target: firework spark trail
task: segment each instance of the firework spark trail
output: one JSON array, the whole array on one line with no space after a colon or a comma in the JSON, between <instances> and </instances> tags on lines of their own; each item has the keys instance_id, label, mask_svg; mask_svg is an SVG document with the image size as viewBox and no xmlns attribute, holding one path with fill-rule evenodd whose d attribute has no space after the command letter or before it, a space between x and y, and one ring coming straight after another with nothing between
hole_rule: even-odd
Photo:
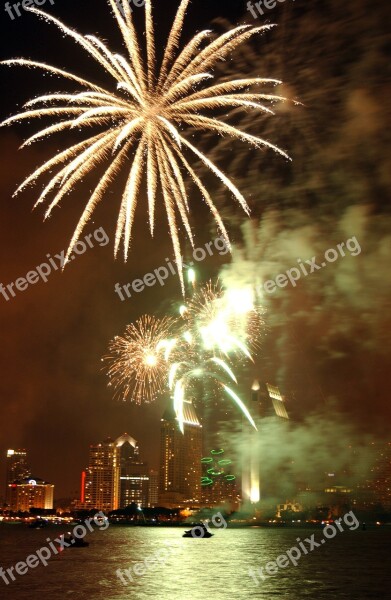
<instances>
[{"instance_id":1,"label":"firework spark trail","mask_svg":"<svg viewBox=\"0 0 391 600\"><path fill-rule=\"evenodd\" d=\"M109 362L108 373L117 393L125 399L130 396L136 402L152 400L166 388L171 392L180 430L183 432L184 402L197 396L197 387L201 386L204 399L211 394L215 395L222 391L230 397L255 428L255 424L245 405L230 386L237 383L234 366L252 357L248 347L255 348L263 321L258 309L254 306L253 295L248 289L226 291L210 282L194 292L187 305L182 305L179 310L180 317L160 320L145 316L126 328L125 337L117 337L110 343L110 354L104 358Z\"/></svg>"},{"instance_id":2,"label":"firework spark trail","mask_svg":"<svg viewBox=\"0 0 391 600\"><path fill-rule=\"evenodd\" d=\"M180 307L180 313L183 323L173 351L173 362L169 374L169 387L173 393L174 403L180 429L183 433L183 404L187 393L191 398L194 393L193 386L202 381L204 392L207 388L212 389L214 394L224 391L237 405L255 429L255 424L245 405L227 383L238 383L233 368L244 359L252 359L248 346L255 350L258 346L258 341L263 323L260 311L254 306L254 292L246 288L239 290L224 290L218 285L210 282L198 290L195 290L187 304Z\"/></svg>"},{"instance_id":3,"label":"firework spark trail","mask_svg":"<svg viewBox=\"0 0 391 600\"><path fill-rule=\"evenodd\" d=\"M145 1L145 34L146 56L144 60L130 7L124 2L124 17L119 11L116 0L107 0L123 39L126 57L111 52L104 42L92 35L83 36L54 17L36 8L25 9L52 24L82 47L113 80L112 89L106 89L60 68L27 59L4 60L1 64L37 68L72 81L88 91L46 94L26 102L24 112L3 121L2 126L28 119L47 117L60 118L56 123L41 130L26 141L27 145L56 133L101 126L102 132L68 148L43 164L18 187L17 193L36 182L38 178L63 165L51 179L37 201L36 206L54 194L45 215L46 219L65 195L73 190L78 182L91 171L102 168L103 173L84 210L70 242L67 259L97 205L103 198L109 186L122 170L128 169L129 173L123 194L116 232L114 252L116 257L122 241L126 261L128 257L137 200L145 178L151 235L154 231L155 207L158 198L162 200L165 207L182 289L184 294L179 226L181 220L192 243L192 234L188 216L189 206L184 175L195 184L211 211L218 227L229 247L228 235L218 211L206 189L186 158L185 152L196 157L228 188L247 214L249 209L245 199L230 179L186 138L186 131L208 131L238 139L258 148L268 148L288 158L283 151L266 140L251 135L225 122L217 115L213 118L203 115L202 111L226 111L231 108L273 113L263 102L281 102L283 97L251 91L263 84L278 85L281 81L256 77L209 85L215 65L226 58L235 48L255 35L270 29L270 25L259 27L241 25L212 39L210 30L200 32L180 51L179 43L189 0L181 0L167 43L160 68L157 64L151 0Z\"/></svg>"}]
</instances>

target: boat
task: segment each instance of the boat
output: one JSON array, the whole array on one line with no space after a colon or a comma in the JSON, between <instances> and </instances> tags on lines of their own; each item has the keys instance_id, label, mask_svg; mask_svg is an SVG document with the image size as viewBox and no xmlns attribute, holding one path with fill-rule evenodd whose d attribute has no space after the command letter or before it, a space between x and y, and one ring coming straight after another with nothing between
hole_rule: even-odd
<instances>
[{"instance_id":1,"label":"boat","mask_svg":"<svg viewBox=\"0 0 391 600\"><path fill-rule=\"evenodd\" d=\"M83 547L87 547L89 546L89 542L87 542L84 540L80 538L75 538L75 537L71 535L71 536L64 537L64 541L70 545L67 547L74 548Z\"/></svg>"},{"instance_id":2,"label":"boat","mask_svg":"<svg viewBox=\"0 0 391 600\"><path fill-rule=\"evenodd\" d=\"M190 538L190 537L195 539L200 538L200 539L213 537L214 534L210 533L204 524L200 524L194 525L192 529L185 532L182 537ZM198 529L202 529L203 530L203 534L201 535L198 530ZM193 531L196 530L195 532Z\"/></svg>"},{"instance_id":3,"label":"boat","mask_svg":"<svg viewBox=\"0 0 391 600\"><path fill-rule=\"evenodd\" d=\"M40 529L45 527L48 526L48 522L40 519L37 519L29 523L28 527L34 529Z\"/></svg>"}]
</instances>

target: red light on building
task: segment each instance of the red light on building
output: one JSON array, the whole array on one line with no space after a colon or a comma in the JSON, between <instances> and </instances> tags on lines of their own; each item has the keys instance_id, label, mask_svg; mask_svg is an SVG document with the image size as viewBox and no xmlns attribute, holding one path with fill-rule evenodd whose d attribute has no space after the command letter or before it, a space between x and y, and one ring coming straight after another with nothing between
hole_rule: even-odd
<instances>
[{"instance_id":1,"label":"red light on building","mask_svg":"<svg viewBox=\"0 0 391 600\"><path fill-rule=\"evenodd\" d=\"M85 502L85 490L86 472L84 471L82 471L81 476L81 494L80 498L82 504L83 503Z\"/></svg>"}]
</instances>

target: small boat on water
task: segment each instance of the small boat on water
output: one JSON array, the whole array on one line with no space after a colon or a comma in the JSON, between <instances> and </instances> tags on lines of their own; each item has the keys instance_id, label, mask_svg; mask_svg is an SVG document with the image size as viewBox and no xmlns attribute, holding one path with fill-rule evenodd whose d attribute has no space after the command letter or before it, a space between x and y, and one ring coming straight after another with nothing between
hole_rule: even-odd
<instances>
[{"instance_id":1,"label":"small boat on water","mask_svg":"<svg viewBox=\"0 0 391 600\"><path fill-rule=\"evenodd\" d=\"M87 542L84 540L80 538L75 538L74 536L70 535L71 536L64 537L64 541L69 545L68 547L72 548L87 547L89 546L89 542Z\"/></svg>"},{"instance_id":2,"label":"small boat on water","mask_svg":"<svg viewBox=\"0 0 391 600\"><path fill-rule=\"evenodd\" d=\"M34 529L40 529L48 526L48 522L40 519L37 519L29 523L28 527Z\"/></svg>"},{"instance_id":3,"label":"small boat on water","mask_svg":"<svg viewBox=\"0 0 391 600\"><path fill-rule=\"evenodd\" d=\"M192 526L194 527L190 530L186 531L185 532L182 537L190 538L191 537L196 539L199 538L208 538L213 537L214 534L210 533L206 527L203 523Z\"/></svg>"}]
</instances>

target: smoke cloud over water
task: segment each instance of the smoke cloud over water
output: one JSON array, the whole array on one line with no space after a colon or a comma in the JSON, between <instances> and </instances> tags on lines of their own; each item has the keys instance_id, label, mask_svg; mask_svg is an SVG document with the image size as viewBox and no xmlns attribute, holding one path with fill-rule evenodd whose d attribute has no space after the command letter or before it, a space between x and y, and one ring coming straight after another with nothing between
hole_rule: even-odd
<instances>
[{"instance_id":1,"label":"smoke cloud over water","mask_svg":"<svg viewBox=\"0 0 391 600\"><path fill-rule=\"evenodd\" d=\"M227 433L231 452L242 465L248 465L252 456L258 456L259 460L261 500L275 499L279 502L289 499L297 498L299 493L310 489L313 495L311 500L317 497L321 498L324 490L333 486L342 486L356 492L357 486L370 478L375 454L372 435L363 435L349 420L342 420L337 411L330 411L313 413L300 423L266 418L259 424L259 434L248 433L249 437L240 428L235 432Z\"/></svg>"}]
</instances>

